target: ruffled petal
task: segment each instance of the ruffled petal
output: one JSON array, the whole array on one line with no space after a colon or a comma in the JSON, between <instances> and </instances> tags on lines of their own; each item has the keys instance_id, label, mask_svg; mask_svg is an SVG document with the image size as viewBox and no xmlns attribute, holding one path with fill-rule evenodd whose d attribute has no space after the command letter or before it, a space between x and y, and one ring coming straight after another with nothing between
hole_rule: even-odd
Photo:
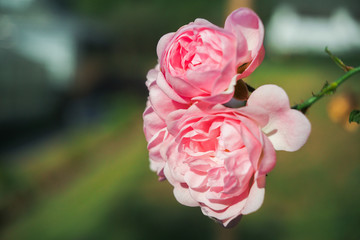
<instances>
[{"instance_id":1,"label":"ruffled petal","mask_svg":"<svg viewBox=\"0 0 360 240\"><path fill-rule=\"evenodd\" d=\"M247 198L245 198L241 200L232 205L231 205L227 208L221 211L217 211L212 209L207 206L202 206L201 209L204 214L210 217L216 218L218 220L226 227L231 221L241 215L241 211L244 207L247 202Z\"/></svg>"},{"instance_id":2,"label":"ruffled petal","mask_svg":"<svg viewBox=\"0 0 360 240\"><path fill-rule=\"evenodd\" d=\"M233 98L236 82L236 77L237 76L233 77L227 89L220 93L210 96L203 96L195 97L191 100L196 101L201 101L205 102L209 104L214 104L225 103L231 100L232 96Z\"/></svg>"},{"instance_id":3,"label":"ruffled petal","mask_svg":"<svg viewBox=\"0 0 360 240\"><path fill-rule=\"evenodd\" d=\"M276 153L274 148L271 142L264 133L263 135L262 133L262 142L263 148L261 158L259 163L258 170L260 176L265 175L269 172L275 167L276 163Z\"/></svg>"},{"instance_id":4,"label":"ruffled petal","mask_svg":"<svg viewBox=\"0 0 360 240\"><path fill-rule=\"evenodd\" d=\"M189 188L185 188L180 185L176 185L174 188L173 192L175 197L177 201L186 206L194 207L199 206L199 203L192 198L189 192Z\"/></svg>"},{"instance_id":5,"label":"ruffled petal","mask_svg":"<svg viewBox=\"0 0 360 240\"><path fill-rule=\"evenodd\" d=\"M184 79L172 76L170 75L172 74L166 74L166 78L171 85L175 92L181 93L181 96L184 97L191 98L195 96L200 96L209 94L207 92L199 88L193 84Z\"/></svg>"},{"instance_id":6,"label":"ruffled petal","mask_svg":"<svg viewBox=\"0 0 360 240\"><path fill-rule=\"evenodd\" d=\"M188 100L178 95L174 90L169 84L166 80L164 76L161 72L158 72L158 76L157 77L156 82L159 88L171 99L177 102L184 104L188 104L190 102L189 98Z\"/></svg>"},{"instance_id":7,"label":"ruffled petal","mask_svg":"<svg viewBox=\"0 0 360 240\"><path fill-rule=\"evenodd\" d=\"M243 123L244 121L246 126L255 124L250 121L252 120L256 122L258 125L258 126L262 127L266 126L269 121L269 117L268 112L263 109L262 107L252 106L246 106L237 109L237 113L238 113L244 116L244 117L240 118ZM250 117L251 120L249 120Z\"/></svg>"},{"instance_id":8,"label":"ruffled petal","mask_svg":"<svg viewBox=\"0 0 360 240\"><path fill-rule=\"evenodd\" d=\"M260 208L263 202L265 193L265 188L258 185L258 181L254 181L254 182L251 188L245 205L241 212L241 214L242 214L246 215L256 211ZM265 176L261 177L264 178L265 178Z\"/></svg>"},{"instance_id":9,"label":"ruffled petal","mask_svg":"<svg viewBox=\"0 0 360 240\"><path fill-rule=\"evenodd\" d=\"M263 46L261 48L255 57L251 62L247 68L242 73L237 75L237 79L242 79L248 77L262 62L264 58L265 54L265 50Z\"/></svg>"},{"instance_id":10,"label":"ruffled petal","mask_svg":"<svg viewBox=\"0 0 360 240\"><path fill-rule=\"evenodd\" d=\"M260 19L255 12L250 9L246 8L239 8L231 13L227 18L225 22L225 29L230 31L234 33L237 38L240 39L245 37L247 43L247 47L250 52L251 58L253 60L260 50L263 44L264 32L264 27Z\"/></svg>"},{"instance_id":11,"label":"ruffled petal","mask_svg":"<svg viewBox=\"0 0 360 240\"><path fill-rule=\"evenodd\" d=\"M168 33L162 36L159 41L157 47L157 51L158 59L162 59L162 57L163 53L166 48L168 44L174 36L175 34L173 31L172 33Z\"/></svg>"},{"instance_id":12,"label":"ruffled petal","mask_svg":"<svg viewBox=\"0 0 360 240\"><path fill-rule=\"evenodd\" d=\"M160 118L164 119L172 112L179 109L184 109L188 107L188 105L184 104L182 104L171 99L162 91L156 83L157 82L152 82L152 83L149 87L149 99L153 108Z\"/></svg>"},{"instance_id":13,"label":"ruffled petal","mask_svg":"<svg viewBox=\"0 0 360 240\"><path fill-rule=\"evenodd\" d=\"M152 83L152 82L156 81L158 75L159 69L159 65L158 63L155 67L155 68L149 70L146 77L147 79L146 83L145 84L148 88Z\"/></svg>"},{"instance_id":14,"label":"ruffled petal","mask_svg":"<svg viewBox=\"0 0 360 240\"><path fill-rule=\"evenodd\" d=\"M148 106L145 110L143 114L144 124L144 133L147 141L148 141L158 132L165 127L166 127L165 121L163 120L157 115L152 106Z\"/></svg>"}]
</instances>

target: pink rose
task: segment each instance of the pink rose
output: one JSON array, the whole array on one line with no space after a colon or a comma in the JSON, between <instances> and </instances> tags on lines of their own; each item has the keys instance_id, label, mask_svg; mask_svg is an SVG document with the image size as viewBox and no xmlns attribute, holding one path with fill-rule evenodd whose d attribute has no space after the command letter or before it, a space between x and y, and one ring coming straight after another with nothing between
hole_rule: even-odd
<instances>
[{"instance_id":1,"label":"pink rose","mask_svg":"<svg viewBox=\"0 0 360 240\"><path fill-rule=\"evenodd\" d=\"M171 99L158 87L157 82L159 80L164 80L161 72L159 70L157 65L156 67L148 72L146 84L149 90L149 95L145 110L143 114L144 126L144 131L145 137L148 143L149 156L150 162L150 168L158 174L160 180L164 180L163 170L165 163L165 161L160 152L162 144L173 137L169 134L167 130L167 126L165 122L166 117L172 112L179 109L184 109L188 107L188 106L175 101Z\"/></svg>"},{"instance_id":2,"label":"pink rose","mask_svg":"<svg viewBox=\"0 0 360 240\"><path fill-rule=\"evenodd\" d=\"M197 19L193 22L180 28L176 33L170 33L163 36L158 43L157 50L161 72L163 73L165 81L158 86L172 99L176 101L180 98L182 103L190 103L199 100L211 103L223 103L229 101L232 97L236 80L248 76L261 62L264 56L263 43L264 29L261 21L258 17L251 9L241 8L232 13L227 19L225 23L225 28L221 28L216 26L204 19Z\"/></svg>"},{"instance_id":3,"label":"pink rose","mask_svg":"<svg viewBox=\"0 0 360 240\"><path fill-rule=\"evenodd\" d=\"M237 109L232 109L219 105L210 105L203 103L192 104L191 108L174 111L165 118L165 124L158 128L167 127L168 138L159 144L161 156L163 160L161 167L166 178L174 187L174 195L179 202L188 206L200 206L204 214L221 222L224 226L228 226L231 221L243 215L256 211L261 205L264 199L266 174L274 168L276 160L275 150L296 151L306 142L310 132L310 124L306 117L299 111L290 109L288 97L282 89L273 85L265 85L254 91L248 100L247 106Z\"/></svg>"}]
</instances>

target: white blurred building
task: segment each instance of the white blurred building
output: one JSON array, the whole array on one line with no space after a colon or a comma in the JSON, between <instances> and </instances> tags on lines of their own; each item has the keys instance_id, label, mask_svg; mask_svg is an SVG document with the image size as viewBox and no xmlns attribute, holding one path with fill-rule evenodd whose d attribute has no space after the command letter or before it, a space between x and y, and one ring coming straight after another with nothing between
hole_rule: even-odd
<instances>
[{"instance_id":1,"label":"white blurred building","mask_svg":"<svg viewBox=\"0 0 360 240\"><path fill-rule=\"evenodd\" d=\"M347 53L360 50L360 24L350 14L345 8L339 8L328 17L319 17L303 16L297 13L294 8L289 5L281 4L276 9L266 27L266 37L265 41L267 48L275 53L282 54L302 54L306 53L323 54L327 45L332 52L339 53Z\"/></svg>"},{"instance_id":2,"label":"white blurred building","mask_svg":"<svg viewBox=\"0 0 360 240\"><path fill-rule=\"evenodd\" d=\"M67 87L74 74L76 58L76 25L72 19L65 20L52 12L43 5L33 0L0 0L0 9L2 10L0 14L0 49L5 49L13 51L27 59L36 63L44 67L49 75L50 84L63 88Z\"/></svg>"}]
</instances>

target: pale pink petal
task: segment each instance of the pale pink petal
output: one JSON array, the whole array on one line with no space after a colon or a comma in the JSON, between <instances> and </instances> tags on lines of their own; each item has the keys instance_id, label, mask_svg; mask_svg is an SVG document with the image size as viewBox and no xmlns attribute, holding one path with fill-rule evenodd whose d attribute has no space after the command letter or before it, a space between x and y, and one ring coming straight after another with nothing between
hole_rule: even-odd
<instances>
[{"instance_id":1,"label":"pale pink petal","mask_svg":"<svg viewBox=\"0 0 360 240\"><path fill-rule=\"evenodd\" d=\"M199 88L193 84L184 79L172 76L170 74L166 74L166 78L167 80L171 85L175 92L181 93L181 96L184 97L192 98L192 97L200 95L206 95L207 93Z\"/></svg>"},{"instance_id":2,"label":"pale pink petal","mask_svg":"<svg viewBox=\"0 0 360 240\"><path fill-rule=\"evenodd\" d=\"M148 141L159 131L165 127L166 127L165 121L160 118L159 117L151 106L148 106L145 110L143 114L144 124L144 133L147 141Z\"/></svg>"},{"instance_id":3,"label":"pale pink petal","mask_svg":"<svg viewBox=\"0 0 360 240\"><path fill-rule=\"evenodd\" d=\"M203 72L199 71L195 71L190 69L186 73L186 77L187 79L191 79L191 84L192 84L201 89L206 89L210 87L208 86L212 86L216 85L215 82L217 78L219 78L223 77L221 73L219 71L213 70ZM222 89L223 90L227 88L227 86Z\"/></svg>"},{"instance_id":4,"label":"pale pink petal","mask_svg":"<svg viewBox=\"0 0 360 240\"><path fill-rule=\"evenodd\" d=\"M241 132L239 124L222 124L221 128L220 129L221 133L219 137L218 136L219 147L224 150L226 149L228 151L232 152L232 151L241 149L243 145L243 141L242 140L239 136L240 136ZM229 154L231 153L226 153Z\"/></svg>"},{"instance_id":5,"label":"pale pink petal","mask_svg":"<svg viewBox=\"0 0 360 240\"><path fill-rule=\"evenodd\" d=\"M311 129L311 125L308 119L301 112L297 110L292 109L288 111L281 112L277 115L272 117L268 125L263 128L264 133L266 133L269 139L273 145L276 150L283 150L293 152L291 151L296 151L302 147L306 142L310 133Z\"/></svg>"},{"instance_id":6,"label":"pale pink petal","mask_svg":"<svg viewBox=\"0 0 360 240\"><path fill-rule=\"evenodd\" d=\"M204 26L213 27L214 25L212 23L205 19L200 18L196 18L198 19L195 19L194 23L195 25Z\"/></svg>"},{"instance_id":7,"label":"pale pink petal","mask_svg":"<svg viewBox=\"0 0 360 240\"><path fill-rule=\"evenodd\" d=\"M199 202L202 203L204 208L209 210L209 212L225 211L224 210L230 206L226 203L224 204L220 202L217 202L211 201L207 198L205 193L203 192L197 191L190 188L190 193L193 198L194 199ZM218 218L217 217L213 215L208 215L216 218ZM223 213L218 213L220 214L216 216L221 216L219 215Z\"/></svg>"},{"instance_id":8,"label":"pale pink petal","mask_svg":"<svg viewBox=\"0 0 360 240\"><path fill-rule=\"evenodd\" d=\"M260 176L265 175L269 172L275 167L276 163L276 153L274 148L271 142L267 137L265 134L261 134L262 138L261 140L262 140L263 149L258 168L258 171Z\"/></svg>"},{"instance_id":9,"label":"pale pink petal","mask_svg":"<svg viewBox=\"0 0 360 240\"><path fill-rule=\"evenodd\" d=\"M162 150L162 155L167 162L166 162L169 169L168 172L171 176L171 179L173 179L173 182L169 181L172 185L176 185L176 182L181 183L185 182L184 177L185 173L189 171L190 169L188 165L184 164L184 161L187 159L183 156L186 154L178 151L178 145L176 145L176 141L173 139L170 140L167 140L167 145L165 142L165 145ZM168 178L167 174L166 177Z\"/></svg>"},{"instance_id":10,"label":"pale pink petal","mask_svg":"<svg viewBox=\"0 0 360 240\"><path fill-rule=\"evenodd\" d=\"M188 188L184 188L180 185L176 185L174 188L173 192L175 197L177 201L186 206L194 207L199 206L199 203L192 198L189 192L189 190Z\"/></svg>"},{"instance_id":11,"label":"pale pink petal","mask_svg":"<svg viewBox=\"0 0 360 240\"><path fill-rule=\"evenodd\" d=\"M150 159L150 168L154 173L155 171L157 175L160 176L162 175L162 171L165 165L165 162L153 161L155 160Z\"/></svg>"},{"instance_id":12,"label":"pale pink petal","mask_svg":"<svg viewBox=\"0 0 360 240\"><path fill-rule=\"evenodd\" d=\"M159 70L157 69L159 69L159 65L157 63L156 67L148 71L146 78L147 78L146 85L148 87L150 86L152 82L156 81L158 74Z\"/></svg>"},{"instance_id":13,"label":"pale pink petal","mask_svg":"<svg viewBox=\"0 0 360 240\"><path fill-rule=\"evenodd\" d=\"M173 177L169 168L168 162L167 164L166 162L164 168L163 172L167 180L170 184L174 186L176 183L176 182Z\"/></svg>"},{"instance_id":14,"label":"pale pink petal","mask_svg":"<svg viewBox=\"0 0 360 240\"><path fill-rule=\"evenodd\" d=\"M251 10L247 8L239 8L231 13L227 18L225 22L225 29L230 31L234 33L238 39L240 37L245 37L247 44L247 46L251 54L251 59L254 59L260 50L263 44L264 32L264 28L262 23L260 19L256 14L256 13Z\"/></svg>"},{"instance_id":15,"label":"pale pink petal","mask_svg":"<svg viewBox=\"0 0 360 240\"><path fill-rule=\"evenodd\" d=\"M253 185L250 190L249 195L248 197L245 205L241 212L241 214L242 214L246 215L256 211L260 208L263 202L265 193L265 188L263 187L259 187L257 181L254 181ZM262 177L265 178L265 176Z\"/></svg>"},{"instance_id":16,"label":"pale pink petal","mask_svg":"<svg viewBox=\"0 0 360 240\"><path fill-rule=\"evenodd\" d=\"M246 147L246 151L247 150L250 162L252 163L253 169L257 169L258 165L258 162L260 158L260 156L262 152L262 145L260 141L261 140L257 138L259 135L259 133L255 135L252 135L250 131L245 127L242 127L241 130L241 136L244 143ZM258 131L260 132L259 128Z\"/></svg>"},{"instance_id":17,"label":"pale pink petal","mask_svg":"<svg viewBox=\"0 0 360 240\"><path fill-rule=\"evenodd\" d=\"M272 114L269 116L272 117L272 115L276 115L278 112L285 111L289 110L290 108L289 100L287 95L285 91L281 88L275 85L263 85L255 90L250 96L247 102L247 106L252 107L260 107L264 109L268 114Z\"/></svg>"},{"instance_id":18,"label":"pale pink petal","mask_svg":"<svg viewBox=\"0 0 360 240\"><path fill-rule=\"evenodd\" d=\"M225 24L224 29L229 31L233 33L235 35L237 44L236 53L236 63L237 65L241 65L251 60L251 53L249 50L247 40L244 34L240 31L236 29L238 24L237 22L232 22L235 20L233 15L229 15L226 20Z\"/></svg>"},{"instance_id":19,"label":"pale pink petal","mask_svg":"<svg viewBox=\"0 0 360 240\"><path fill-rule=\"evenodd\" d=\"M258 53L245 70L245 71L240 74L237 75L237 79L242 79L247 77L260 65L264 58L265 54L265 50L263 46L262 46Z\"/></svg>"},{"instance_id":20,"label":"pale pink petal","mask_svg":"<svg viewBox=\"0 0 360 240\"><path fill-rule=\"evenodd\" d=\"M160 118L164 119L172 112L179 109L184 109L188 107L188 105L179 103L179 102L174 101L167 96L159 87L156 83L157 82L153 82L149 87L149 99L153 108Z\"/></svg>"},{"instance_id":21,"label":"pale pink petal","mask_svg":"<svg viewBox=\"0 0 360 240\"><path fill-rule=\"evenodd\" d=\"M159 176L163 174L162 173L165 163L165 159L162 157L161 152L164 142L168 136L167 132L166 127L165 128L157 132L148 142L149 157L151 170L156 171Z\"/></svg>"},{"instance_id":22,"label":"pale pink petal","mask_svg":"<svg viewBox=\"0 0 360 240\"><path fill-rule=\"evenodd\" d=\"M194 97L193 100L196 101L202 101L210 104L214 104L225 103L231 100L233 96L234 90L235 89L231 88L219 94L211 96L204 96Z\"/></svg>"},{"instance_id":23,"label":"pale pink petal","mask_svg":"<svg viewBox=\"0 0 360 240\"><path fill-rule=\"evenodd\" d=\"M173 112L169 114L166 120L166 124L168 128L169 133L175 136L176 136L178 132L179 132L181 128L180 125L181 123L179 122L184 115L188 111L185 109L180 109L178 110Z\"/></svg>"},{"instance_id":24,"label":"pale pink petal","mask_svg":"<svg viewBox=\"0 0 360 240\"><path fill-rule=\"evenodd\" d=\"M250 96L246 105L250 107L252 106L261 107L268 112L269 118L268 124L263 128L263 132L266 134L276 150L295 151L305 144L311 130L311 125L308 119L299 111L290 108L289 100L285 91L281 88L275 85L263 85L254 91Z\"/></svg>"},{"instance_id":25,"label":"pale pink petal","mask_svg":"<svg viewBox=\"0 0 360 240\"><path fill-rule=\"evenodd\" d=\"M222 221L224 226L227 226L230 222L241 214L241 211L244 207L247 201L246 197L245 199L241 200L230 206L226 209L222 211L216 211L206 206L201 207L202 212L206 215L213 217L221 221Z\"/></svg>"},{"instance_id":26,"label":"pale pink petal","mask_svg":"<svg viewBox=\"0 0 360 240\"><path fill-rule=\"evenodd\" d=\"M201 101L205 102L209 104L214 104L225 103L229 101L230 101L233 96L235 88L236 82L236 77L237 76L233 77L228 87L228 89L218 94L210 96L204 96L194 97L193 100L196 101Z\"/></svg>"},{"instance_id":27,"label":"pale pink petal","mask_svg":"<svg viewBox=\"0 0 360 240\"><path fill-rule=\"evenodd\" d=\"M165 79L164 75L160 72L159 72L157 77L156 82L159 88L171 99L175 101L180 103L185 104L189 103L190 100L187 100L177 94L174 90Z\"/></svg>"},{"instance_id":28,"label":"pale pink petal","mask_svg":"<svg viewBox=\"0 0 360 240\"><path fill-rule=\"evenodd\" d=\"M206 28L217 31L218 32L227 35L231 34L231 31L228 30L224 28L222 28L212 23L205 19L200 18L196 18L194 22L184 26L177 31L180 32L179 30L181 30L183 32L188 30L197 29L201 29ZM234 37L236 37L235 35Z\"/></svg>"},{"instance_id":29,"label":"pale pink petal","mask_svg":"<svg viewBox=\"0 0 360 240\"><path fill-rule=\"evenodd\" d=\"M157 54L159 59L162 59L162 56L164 51L168 44L171 40L174 37L175 33L168 33L164 35L160 38L160 39L157 46Z\"/></svg>"},{"instance_id":30,"label":"pale pink petal","mask_svg":"<svg viewBox=\"0 0 360 240\"><path fill-rule=\"evenodd\" d=\"M147 147L150 152L150 158L156 161L163 161L163 159L160 153L160 149L163 143L167 136L167 132L166 127L158 132L150 139Z\"/></svg>"},{"instance_id":31,"label":"pale pink petal","mask_svg":"<svg viewBox=\"0 0 360 240\"><path fill-rule=\"evenodd\" d=\"M194 170L194 171L206 173L210 168L215 167L216 163L212 161L209 159L195 159L191 161L189 161L189 163L190 169Z\"/></svg>"},{"instance_id":32,"label":"pale pink petal","mask_svg":"<svg viewBox=\"0 0 360 240\"><path fill-rule=\"evenodd\" d=\"M246 126L251 126L256 124L261 127L263 127L267 124L269 120L269 116L267 111L265 111L262 107L252 106L247 106L239 108L238 108L236 112L242 115L243 117L240 118L241 121L245 123Z\"/></svg>"},{"instance_id":33,"label":"pale pink petal","mask_svg":"<svg viewBox=\"0 0 360 240\"><path fill-rule=\"evenodd\" d=\"M225 107L219 104L217 105L211 105L207 103L203 102L197 102L193 104L187 109L179 109L171 113L170 113L166 119L166 124L170 133L175 136L179 131L182 131L187 128L183 126L185 125L183 124L191 124L198 121L199 118L203 117L203 112L210 113L211 111L215 111L218 109L225 109Z\"/></svg>"},{"instance_id":34,"label":"pale pink petal","mask_svg":"<svg viewBox=\"0 0 360 240\"><path fill-rule=\"evenodd\" d=\"M204 186L205 184L206 186L207 175L205 174L200 175L193 172L194 171L190 171L185 174L184 179L188 186L193 189L199 188Z\"/></svg>"},{"instance_id":35,"label":"pale pink petal","mask_svg":"<svg viewBox=\"0 0 360 240\"><path fill-rule=\"evenodd\" d=\"M216 80L212 88L212 94L214 95L225 91L228 89L232 89L230 88L235 87L236 81L234 84L234 77L236 80L236 71L235 58L234 60L229 62L225 67L224 65L224 69L222 73Z\"/></svg>"}]
</instances>

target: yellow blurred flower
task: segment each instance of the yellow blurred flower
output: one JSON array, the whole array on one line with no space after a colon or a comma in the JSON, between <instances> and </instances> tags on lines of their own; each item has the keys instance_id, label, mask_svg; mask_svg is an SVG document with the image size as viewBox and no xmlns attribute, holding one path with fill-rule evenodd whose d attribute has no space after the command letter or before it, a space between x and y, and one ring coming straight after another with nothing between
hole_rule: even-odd
<instances>
[{"instance_id":1,"label":"yellow blurred flower","mask_svg":"<svg viewBox=\"0 0 360 240\"><path fill-rule=\"evenodd\" d=\"M356 101L355 97L352 94L348 93L346 94L342 94L332 97L331 101L328 103L327 110L330 119L334 122L340 124L344 127L344 129L350 132L354 132L358 129L359 125L355 122L349 123L349 116L351 111L357 107Z\"/></svg>"}]
</instances>

